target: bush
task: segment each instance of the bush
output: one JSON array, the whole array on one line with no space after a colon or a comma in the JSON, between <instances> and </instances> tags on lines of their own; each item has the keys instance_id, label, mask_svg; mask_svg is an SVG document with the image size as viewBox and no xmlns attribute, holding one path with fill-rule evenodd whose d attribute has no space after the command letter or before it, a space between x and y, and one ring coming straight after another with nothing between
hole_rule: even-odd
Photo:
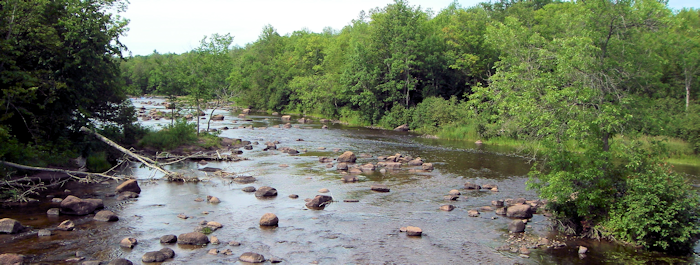
<instances>
[{"instance_id":1,"label":"bush","mask_svg":"<svg viewBox=\"0 0 700 265\"><path fill-rule=\"evenodd\" d=\"M547 147L547 161L544 168L532 170L528 187L537 189L542 197L550 201L547 207L554 212L556 219L578 234L592 237L611 236L620 240L652 249L676 253L688 253L692 248L700 232L698 196L685 181L683 177L673 172L669 166L661 162L666 153L665 146L653 141L651 148L635 141L619 141L613 145L611 151L605 152L598 146L590 146L582 153L567 151L562 148Z\"/></svg>"},{"instance_id":2,"label":"bush","mask_svg":"<svg viewBox=\"0 0 700 265\"><path fill-rule=\"evenodd\" d=\"M429 97L417 105L412 112L411 122L408 126L422 132L432 134L438 131L440 127L444 127L448 125L459 124L468 124L467 120L469 116L468 108L465 104L460 102L454 97L448 100L438 97Z\"/></svg>"},{"instance_id":3,"label":"bush","mask_svg":"<svg viewBox=\"0 0 700 265\"><path fill-rule=\"evenodd\" d=\"M673 172L671 167L644 149L634 146L627 152L631 155L627 168L624 189L620 190L620 198L613 205L607 221L602 224L604 228L612 233L615 237L624 241L631 242L647 248L675 253L688 253L693 250L693 246L697 240L696 237L700 234L698 204L699 196L686 182L683 176Z\"/></svg>"},{"instance_id":4,"label":"bush","mask_svg":"<svg viewBox=\"0 0 700 265\"><path fill-rule=\"evenodd\" d=\"M107 170L111 167L111 165L108 161L106 152L98 152L90 155L86 158L86 165L89 171L92 172L103 172Z\"/></svg>"},{"instance_id":5,"label":"bush","mask_svg":"<svg viewBox=\"0 0 700 265\"><path fill-rule=\"evenodd\" d=\"M379 124L382 127L392 129L398 126L411 123L412 109L408 109L401 105L394 105L390 111L388 112L380 119Z\"/></svg>"},{"instance_id":6,"label":"bush","mask_svg":"<svg viewBox=\"0 0 700 265\"><path fill-rule=\"evenodd\" d=\"M183 145L195 143L197 140L196 124L192 123L188 123L184 120L178 120L174 125L170 125L158 131L152 130L145 135L139 142L138 145L142 147L150 147L162 150L172 149Z\"/></svg>"}]
</instances>

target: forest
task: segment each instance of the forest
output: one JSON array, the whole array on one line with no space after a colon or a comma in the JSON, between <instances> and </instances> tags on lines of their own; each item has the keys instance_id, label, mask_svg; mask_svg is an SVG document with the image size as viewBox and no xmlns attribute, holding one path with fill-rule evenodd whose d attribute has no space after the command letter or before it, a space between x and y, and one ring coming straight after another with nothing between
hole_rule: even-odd
<instances>
[{"instance_id":1,"label":"forest","mask_svg":"<svg viewBox=\"0 0 700 265\"><path fill-rule=\"evenodd\" d=\"M464 7L455 3L435 13L402 0L364 12L340 30L328 28L319 33L301 30L281 36L271 24L263 28L258 40L243 47L234 46L232 33L205 36L198 47L186 53L122 57L126 50L117 40L128 24L105 10L125 5L120 1L62 1L2 1L0 12L0 112L1 160L45 164L74 154L99 151L99 145L91 143L78 131L81 126L98 127L125 141L136 142L133 110L125 103L126 95L160 95L198 108L211 101L262 111L289 113L334 119L354 125L392 128L406 123L414 132L450 139L482 140L488 144L522 144L533 161L530 184L546 200L561 228L579 235L623 241L651 249L689 254L700 232L697 192L667 162L697 164L700 147L700 108L697 101L700 71L700 9L670 10L662 0L583 1L505 0Z\"/></svg>"}]
</instances>

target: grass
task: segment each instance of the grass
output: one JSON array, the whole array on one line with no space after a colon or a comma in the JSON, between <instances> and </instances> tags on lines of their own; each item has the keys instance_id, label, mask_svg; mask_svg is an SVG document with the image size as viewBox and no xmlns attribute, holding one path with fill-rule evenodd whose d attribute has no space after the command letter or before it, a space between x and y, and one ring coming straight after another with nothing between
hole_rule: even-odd
<instances>
[{"instance_id":1,"label":"grass","mask_svg":"<svg viewBox=\"0 0 700 265\"><path fill-rule=\"evenodd\" d=\"M221 139L216 134L206 133L201 133L197 137L196 125L193 123L188 123L183 120L179 120L172 126L169 125L160 130L151 130L139 141L138 145L141 147L149 147L161 150L171 150L184 145L198 145L204 148L219 147Z\"/></svg>"},{"instance_id":2,"label":"grass","mask_svg":"<svg viewBox=\"0 0 700 265\"><path fill-rule=\"evenodd\" d=\"M437 129L435 135L441 139L471 141L482 140L483 144L510 147L517 153L533 153L543 148L541 144L537 141L528 141L515 139L508 137L494 137L487 139L482 139L477 132L475 124L450 124ZM683 165L700 166L700 156L694 153L691 145L682 139L662 136L653 136L643 135L633 138L626 137L617 135L612 141L629 141L634 140L642 143L644 147L649 148L656 143L664 143L670 156L666 161L672 164ZM573 150L584 152L585 146L578 146L574 140L566 143L567 147ZM418 129L417 132L427 134L432 130Z\"/></svg>"}]
</instances>

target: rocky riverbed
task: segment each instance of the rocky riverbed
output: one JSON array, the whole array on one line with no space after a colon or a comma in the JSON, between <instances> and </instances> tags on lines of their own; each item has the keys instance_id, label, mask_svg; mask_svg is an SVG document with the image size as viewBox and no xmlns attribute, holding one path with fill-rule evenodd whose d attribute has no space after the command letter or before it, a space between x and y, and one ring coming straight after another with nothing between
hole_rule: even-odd
<instances>
[{"instance_id":1,"label":"rocky riverbed","mask_svg":"<svg viewBox=\"0 0 700 265\"><path fill-rule=\"evenodd\" d=\"M0 234L0 253L17 253L30 263L71 264L115 264L159 262L166 264L225 264L237 262L256 262L294 264L578 264L604 262L613 254L628 260L641 256L654 261L654 253L633 254L635 250L599 242L568 239L549 231L547 218L542 210L545 203L524 187L529 166L522 158L503 154L501 149L422 138L409 133L350 127L331 123L291 117L220 111L214 113L223 116L210 123L222 136L251 142L234 150L221 150L221 154L238 156L245 159L230 161L189 161L172 165L167 169L198 178L199 182L168 182L158 173L134 163L120 173L132 181L111 181L90 185L76 183L42 193L37 202L21 205L5 205L0 211L0 217L15 219L21 227L9 234ZM144 107L144 114L165 110L161 100L148 103L136 100L137 108ZM143 121L148 126L170 123L165 118Z\"/></svg>"}]
</instances>

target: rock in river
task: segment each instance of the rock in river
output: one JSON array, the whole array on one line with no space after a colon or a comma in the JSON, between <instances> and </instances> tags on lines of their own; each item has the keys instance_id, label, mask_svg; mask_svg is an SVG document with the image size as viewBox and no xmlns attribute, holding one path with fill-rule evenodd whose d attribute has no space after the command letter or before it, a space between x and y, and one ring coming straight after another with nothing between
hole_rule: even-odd
<instances>
[{"instance_id":1,"label":"rock in river","mask_svg":"<svg viewBox=\"0 0 700 265\"><path fill-rule=\"evenodd\" d=\"M98 209L104 208L103 201L100 199L81 199L72 195L70 195L61 202L60 206L62 214L77 215L86 215L91 213Z\"/></svg>"},{"instance_id":2,"label":"rock in river","mask_svg":"<svg viewBox=\"0 0 700 265\"><path fill-rule=\"evenodd\" d=\"M107 222L118 221L119 219L117 215L113 212L108 210L102 210L97 213L93 219L97 221Z\"/></svg>"},{"instance_id":3,"label":"rock in river","mask_svg":"<svg viewBox=\"0 0 700 265\"><path fill-rule=\"evenodd\" d=\"M178 244L195 245L205 245L209 243L210 242L208 237L204 234L200 232L189 232L191 233L186 233L178 235Z\"/></svg>"},{"instance_id":4,"label":"rock in river","mask_svg":"<svg viewBox=\"0 0 700 265\"><path fill-rule=\"evenodd\" d=\"M271 213L265 213L261 218L259 222L260 226L277 226L279 221L278 217L275 214Z\"/></svg>"},{"instance_id":5,"label":"rock in river","mask_svg":"<svg viewBox=\"0 0 700 265\"><path fill-rule=\"evenodd\" d=\"M160 243L167 243L165 244L176 243L177 241L177 236L175 235L165 235L160 238Z\"/></svg>"},{"instance_id":6,"label":"rock in river","mask_svg":"<svg viewBox=\"0 0 700 265\"><path fill-rule=\"evenodd\" d=\"M75 228L75 224L70 220L66 220L62 222L57 226L57 229L65 231L70 231L74 229Z\"/></svg>"},{"instance_id":7,"label":"rock in river","mask_svg":"<svg viewBox=\"0 0 700 265\"><path fill-rule=\"evenodd\" d=\"M480 187L479 185L468 182L464 184L465 189L472 190L477 190L481 189L481 185Z\"/></svg>"},{"instance_id":8,"label":"rock in river","mask_svg":"<svg viewBox=\"0 0 700 265\"><path fill-rule=\"evenodd\" d=\"M245 192L255 192L256 190L256 188L252 186L249 186L242 188L242 191Z\"/></svg>"},{"instance_id":9,"label":"rock in river","mask_svg":"<svg viewBox=\"0 0 700 265\"><path fill-rule=\"evenodd\" d=\"M506 215L507 217L516 218L520 218L527 219L532 218L533 215L531 210L531 206L526 204L517 204L515 205L509 206L506 210Z\"/></svg>"},{"instance_id":10,"label":"rock in river","mask_svg":"<svg viewBox=\"0 0 700 265\"><path fill-rule=\"evenodd\" d=\"M322 208L331 203L332 201L332 197L327 195L318 195L313 198L313 199L306 203L306 207L312 209L317 209Z\"/></svg>"},{"instance_id":11,"label":"rock in river","mask_svg":"<svg viewBox=\"0 0 700 265\"><path fill-rule=\"evenodd\" d=\"M408 236L422 236L422 229L418 227L411 226L407 226L406 228L406 232Z\"/></svg>"},{"instance_id":12,"label":"rock in river","mask_svg":"<svg viewBox=\"0 0 700 265\"><path fill-rule=\"evenodd\" d=\"M24 227L16 220L8 218L2 218L4 219L0 219L0 233L13 234L17 233L23 230Z\"/></svg>"},{"instance_id":13,"label":"rock in river","mask_svg":"<svg viewBox=\"0 0 700 265\"><path fill-rule=\"evenodd\" d=\"M258 188L254 195L257 197L268 197L277 196L277 190L274 188L266 186L264 186L259 188Z\"/></svg>"},{"instance_id":14,"label":"rock in river","mask_svg":"<svg viewBox=\"0 0 700 265\"><path fill-rule=\"evenodd\" d=\"M239 258L240 261L254 263L261 263L265 261L265 259L263 255L256 253L250 252L246 252L242 254L241 255Z\"/></svg>"},{"instance_id":15,"label":"rock in river","mask_svg":"<svg viewBox=\"0 0 700 265\"><path fill-rule=\"evenodd\" d=\"M134 179L130 179L122 183L118 186L116 188L116 193L118 194L127 191L133 192L139 194L140 194L141 190L137 182L138 181Z\"/></svg>"},{"instance_id":16,"label":"rock in river","mask_svg":"<svg viewBox=\"0 0 700 265\"><path fill-rule=\"evenodd\" d=\"M120 241L120 246L123 247L128 248L132 248L138 243L137 239L133 238L125 238Z\"/></svg>"},{"instance_id":17,"label":"rock in river","mask_svg":"<svg viewBox=\"0 0 700 265\"><path fill-rule=\"evenodd\" d=\"M166 260L167 258L165 254L159 251L152 251L150 252L146 252L142 257L142 261L146 263L157 262L162 262Z\"/></svg>"},{"instance_id":18,"label":"rock in river","mask_svg":"<svg viewBox=\"0 0 700 265\"><path fill-rule=\"evenodd\" d=\"M25 256L17 254L8 253L4 254L0 254L0 264L13 264L11 265L18 264L24 264L24 257Z\"/></svg>"},{"instance_id":19,"label":"rock in river","mask_svg":"<svg viewBox=\"0 0 700 265\"><path fill-rule=\"evenodd\" d=\"M514 220L508 225L508 229L510 233L520 233L524 232L526 225L525 223L520 220Z\"/></svg>"},{"instance_id":20,"label":"rock in river","mask_svg":"<svg viewBox=\"0 0 700 265\"><path fill-rule=\"evenodd\" d=\"M356 157L353 152L349 151L347 151L345 152L337 158L338 163L339 162L354 163L356 162Z\"/></svg>"},{"instance_id":21,"label":"rock in river","mask_svg":"<svg viewBox=\"0 0 700 265\"><path fill-rule=\"evenodd\" d=\"M456 208L452 205L442 205L440 208L440 210L445 211L451 211L455 209Z\"/></svg>"},{"instance_id":22,"label":"rock in river","mask_svg":"<svg viewBox=\"0 0 700 265\"><path fill-rule=\"evenodd\" d=\"M376 184L371 186L371 190L381 192L390 192L390 188L389 190L388 186L381 184Z\"/></svg>"}]
</instances>

